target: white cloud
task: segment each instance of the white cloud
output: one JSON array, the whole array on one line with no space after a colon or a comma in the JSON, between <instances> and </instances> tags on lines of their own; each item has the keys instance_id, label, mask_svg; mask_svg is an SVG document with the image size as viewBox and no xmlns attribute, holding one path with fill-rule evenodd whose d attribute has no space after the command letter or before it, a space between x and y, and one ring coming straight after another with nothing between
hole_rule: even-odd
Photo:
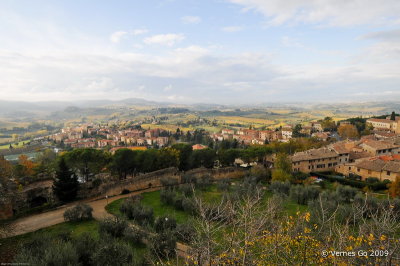
<instances>
[{"instance_id":1,"label":"white cloud","mask_svg":"<svg viewBox=\"0 0 400 266\"><path fill-rule=\"evenodd\" d=\"M119 43L122 39L123 38L129 36L127 35L139 36L137 35L142 35L149 32L148 31L147 29L133 29L135 30L127 31L117 31L111 34L110 39L111 42L115 43Z\"/></svg>"},{"instance_id":2,"label":"white cloud","mask_svg":"<svg viewBox=\"0 0 400 266\"><path fill-rule=\"evenodd\" d=\"M396 0L339 0L291 0L287 1L277 0L227 0L233 3L243 6L243 11L254 10L264 15L268 18L268 25L279 25L287 23L291 24L306 23L318 24L332 26L346 26L366 24L400 24L399 16L400 12L400 1Z\"/></svg>"},{"instance_id":3,"label":"white cloud","mask_svg":"<svg viewBox=\"0 0 400 266\"><path fill-rule=\"evenodd\" d=\"M113 33L112 33L110 37L110 41L114 43L119 43L122 38L128 34L128 32L124 31L117 31Z\"/></svg>"},{"instance_id":4,"label":"white cloud","mask_svg":"<svg viewBox=\"0 0 400 266\"><path fill-rule=\"evenodd\" d=\"M384 41L395 42L400 42L400 29L395 29L397 30L380 31L376 32L372 32L359 37L359 39L372 39Z\"/></svg>"},{"instance_id":5,"label":"white cloud","mask_svg":"<svg viewBox=\"0 0 400 266\"><path fill-rule=\"evenodd\" d=\"M185 39L185 36L182 34L159 34L161 35L156 35L149 37L146 38L142 41L147 44L157 44L161 45L172 46L181 41Z\"/></svg>"},{"instance_id":6,"label":"white cloud","mask_svg":"<svg viewBox=\"0 0 400 266\"><path fill-rule=\"evenodd\" d=\"M136 35L140 35L148 33L148 30L146 29L136 29L132 31L132 34L136 36Z\"/></svg>"},{"instance_id":7,"label":"white cloud","mask_svg":"<svg viewBox=\"0 0 400 266\"><path fill-rule=\"evenodd\" d=\"M238 32L244 29L242 28L244 27L238 26L229 26L221 28L222 31L227 32Z\"/></svg>"},{"instance_id":8,"label":"white cloud","mask_svg":"<svg viewBox=\"0 0 400 266\"><path fill-rule=\"evenodd\" d=\"M287 36L283 36L281 40L282 44L287 47L289 47L302 48L303 46L297 39Z\"/></svg>"},{"instance_id":9,"label":"white cloud","mask_svg":"<svg viewBox=\"0 0 400 266\"><path fill-rule=\"evenodd\" d=\"M185 17L181 17L181 21L185 24L197 24L201 22L201 18L197 16L183 16Z\"/></svg>"}]
</instances>

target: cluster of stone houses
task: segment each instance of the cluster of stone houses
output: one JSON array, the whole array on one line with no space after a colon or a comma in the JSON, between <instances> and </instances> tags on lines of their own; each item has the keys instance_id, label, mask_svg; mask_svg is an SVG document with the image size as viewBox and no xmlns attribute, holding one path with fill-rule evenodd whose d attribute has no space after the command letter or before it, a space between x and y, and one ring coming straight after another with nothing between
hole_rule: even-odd
<instances>
[{"instance_id":1,"label":"cluster of stone houses","mask_svg":"<svg viewBox=\"0 0 400 266\"><path fill-rule=\"evenodd\" d=\"M65 128L59 133L50 136L50 139L60 143L62 142L67 146L74 148L93 148L116 147L124 145L133 146L155 146L164 147L169 143L169 139L166 135L166 131L159 128L146 130L138 129L117 130L106 127L91 125L82 126L71 128ZM98 136L95 138L92 136Z\"/></svg>"},{"instance_id":2,"label":"cluster of stone houses","mask_svg":"<svg viewBox=\"0 0 400 266\"><path fill-rule=\"evenodd\" d=\"M366 121L367 123L371 124L374 130L379 132L383 132L395 134L400 134L400 117L398 116L395 117L395 120L391 120L389 115L386 119L381 119L371 118Z\"/></svg>"},{"instance_id":3,"label":"cluster of stone houses","mask_svg":"<svg viewBox=\"0 0 400 266\"><path fill-rule=\"evenodd\" d=\"M267 142L275 141L286 142L293 138L293 127L289 125L284 127L279 130L266 130L244 129L235 130L233 129L222 129L221 133L211 134L210 137L216 141L229 140L236 139L237 141L246 145L255 144L264 144ZM322 138L326 140L330 137L327 133L321 132L323 131L322 127L320 123L311 123L311 125L302 127L301 133L308 136L313 136L320 137L320 135L314 135L317 134L323 134Z\"/></svg>"},{"instance_id":4,"label":"cluster of stone houses","mask_svg":"<svg viewBox=\"0 0 400 266\"><path fill-rule=\"evenodd\" d=\"M394 181L397 176L400 176L400 137L395 137L383 139L378 139L375 135L371 135L352 142L348 140L334 143L322 148L309 150L302 152L295 153L291 158L293 171L308 173L312 172L335 171L346 176L353 175L361 176L362 181L369 177L375 177L381 180L387 179Z\"/></svg>"}]
</instances>

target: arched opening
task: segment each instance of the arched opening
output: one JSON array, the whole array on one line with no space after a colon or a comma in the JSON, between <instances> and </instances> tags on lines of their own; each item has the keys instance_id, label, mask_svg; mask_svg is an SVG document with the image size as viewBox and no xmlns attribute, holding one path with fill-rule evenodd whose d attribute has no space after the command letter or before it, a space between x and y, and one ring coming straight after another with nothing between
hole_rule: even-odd
<instances>
[{"instance_id":1,"label":"arched opening","mask_svg":"<svg viewBox=\"0 0 400 266\"><path fill-rule=\"evenodd\" d=\"M41 206L45 204L46 202L47 204L47 199L45 197L39 196L34 198L33 198L30 203L30 207L33 208Z\"/></svg>"}]
</instances>

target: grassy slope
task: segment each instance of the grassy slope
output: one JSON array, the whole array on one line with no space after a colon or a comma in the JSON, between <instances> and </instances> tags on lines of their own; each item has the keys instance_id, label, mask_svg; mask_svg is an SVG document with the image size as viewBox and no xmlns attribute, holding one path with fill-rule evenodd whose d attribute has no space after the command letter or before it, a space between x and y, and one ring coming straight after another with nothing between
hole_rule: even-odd
<instances>
[{"instance_id":1,"label":"grassy slope","mask_svg":"<svg viewBox=\"0 0 400 266\"><path fill-rule=\"evenodd\" d=\"M77 223L73 222L67 222L59 224L39 230L34 232L21 235L9 238L4 239L0 239L0 262L7 261L5 262L10 262L15 254L17 253L20 246L24 243L37 236L49 234L55 236L66 232L70 232L72 237L76 237L80 235L85 232L91 233L94 237L98 237L98 231L97 233L98 226L98 222L94 220L89 220L91 221L86 221Z\"/></svg>"},{"instance_id":2,"label":"grassy slope","mask_svg":"<svg viewBox=\"0 0 400 266\"><path fill-rule=\"evenodd\" d=\"M163 216L167 215L175 218L178 224L179 223L183 223L187 221L190 216L190 215L182 211L177 210L173 207L168 205L164 205L160 200L160 191L153 191L155 192L150 192L142 194L144 196L143 197L142 201L143 205L153 208L154 214L155 217L159 216Z\"/></svg>"},{"instance_id":3,"label":"grassy slope","mask_svg":"<svg viewBox=\"0 0 400 266\"><path fill-rule=\"evenodd\" d=\"M161 203L160 198L160 191L153 191L155 192L142 193L143 197L142 201L143 205L150 207L153 209L155 217L160 216L165 216L167 215L175 218L178 223L184 223L192 216L183 211L177 210L174 207ZM200 197L209 203L214 202L219 202L222 196L222 192L219 192L216 185L212 185L205 191L201 191L197 192ZM296 203L289 199L284 202L284 208L288 215L295 215L297 211L304 212L309 208L305 205L300 205ZM116 215L121 214L119 210L122 204L125 199L123 198L112 202L106 206L106 210L110 213ZM265 199L272 197L272 193L268 190L265 195Z\"/></svg>"}]
</instances>

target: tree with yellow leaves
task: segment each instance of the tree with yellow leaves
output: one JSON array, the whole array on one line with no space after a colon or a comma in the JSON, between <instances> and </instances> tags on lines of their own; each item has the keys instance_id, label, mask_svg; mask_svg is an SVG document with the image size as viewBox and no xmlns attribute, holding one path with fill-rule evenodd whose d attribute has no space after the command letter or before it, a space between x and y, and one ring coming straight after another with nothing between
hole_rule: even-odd
<instances>
[{"instance_id":1,"label":"tree with yellow leaves","mask_svg":"<svg viewBox=\"0 0 400 266\"><path fill-rule=\"evenodd\" d=\"M394 198L395 197L400 197L400 177L396 177L395 181L388 185L389 189L389 191L388 189L390 195Z\"/></svg>"}]
</instances>

